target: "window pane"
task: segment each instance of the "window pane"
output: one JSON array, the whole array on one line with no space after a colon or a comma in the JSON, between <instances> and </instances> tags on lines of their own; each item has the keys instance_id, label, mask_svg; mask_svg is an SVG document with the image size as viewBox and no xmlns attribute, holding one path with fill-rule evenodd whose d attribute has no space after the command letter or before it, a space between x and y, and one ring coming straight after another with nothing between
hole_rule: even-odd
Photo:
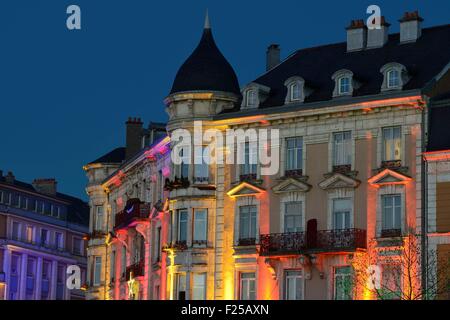
<instances>
[{"instance_id":1,"label":"window pane","mask_svg":"<svg viewBox=\"0 0 450 320\"><path fill-rule=\"evenodd\" d=\"M207 235L207 210L205 209L196 209L194 213L194 236L193 234L194 241L206 241Z\"/></svg>"},{"instance_id":2,"label":"window pane","mask_svg":"<svg viewBox=\"0 0 450 320\"><path fill-rule=\"evenodd\" d=\"M284 230L284 232L301 232L302 230L302 203L300 202L291 202L285 204Z\"/></svg>"},{"instance_id":3,"label":"window pane","mask_svg":"<svg viewBox=\"0 0 450 320\"><path fill-rule=\"evenodd\" d=\"M187 212L186 210L182 210L180 211L179 212L179 217L178 229L179 227L178 233L179 237L178 238L179 241L186 241L187 239Z\"/></svg>"},{"instance_id":4,"label":"window pane","mask_svg":"<svg viewBox=\"0 0 450 320\"><path fill-rule=\"evenodd\" d=\"M207 274L204 273L200 274L194 274L193 277L193 282L192 299L195 300L205 300L206 298L206 275Z\"/></svg>"}]
</instances>

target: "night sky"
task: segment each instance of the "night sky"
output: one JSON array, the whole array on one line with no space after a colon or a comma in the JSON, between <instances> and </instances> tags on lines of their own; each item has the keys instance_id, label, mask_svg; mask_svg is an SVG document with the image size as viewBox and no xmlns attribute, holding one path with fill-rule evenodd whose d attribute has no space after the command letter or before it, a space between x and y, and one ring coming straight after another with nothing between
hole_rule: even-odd
<instances>
[{"instance_id":1,"label":"night sky","mask_svg":"<svg viewBox=\"0 0 450 320\"><path fill-rule=\"evenodd\" d=\"M201 35L206 7L209 8L212 27L217 44L236 71L241 85L250 82L265 70L265 49L271 43L281 44L282 58L300 48L329 43L345 41L345 28L353 18L367 19L366 9L369 4L378 4L391 25L390 32L399 32L398 20L404 12L418 9L425 20L424 27L449 23L450 0L418 1L261 1L230 1L182 0L178 1L120 0L0 0L0 170L13 172L19 180L30 182L35 178L52 177L57 178L59 191L87 199L84 189L86 181L82 166L114 148L124 145L125 133L124 123L129 116L141 117L147 126L148 121L167 121L163 100L170 90L176 71L196 46ZM69 31L66 27L66 8L71 4L80 5L82 12L82 31Z\"/></svg>"}]
</instances>

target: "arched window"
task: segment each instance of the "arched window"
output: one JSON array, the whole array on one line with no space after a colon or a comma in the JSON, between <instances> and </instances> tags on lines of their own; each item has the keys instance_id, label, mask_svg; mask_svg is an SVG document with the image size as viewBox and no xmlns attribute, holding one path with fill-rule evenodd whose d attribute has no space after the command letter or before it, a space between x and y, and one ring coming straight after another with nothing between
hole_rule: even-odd
<instances>
[{"instance_id":1,"label":"arched window","mask_svg":"<svg viewBox=\"0 0 450 320\"><path fill-rule=\"evenodd\" d=\"M305 87L305 80L301 77L297 76L293 76L293 77L288 78L284 83L287 89L287 95L286 93L285 103L289 104L290 103L296 103L303 102L306 96L310 93L309 89Z\"/></svg>"},{"instance_id":2,"label":"arched window","mask_svg":"<svg viewBox=\"0 0 450 320\"><path fill-rule=\"evenodd\" d=\"M387 84L388 88L395 88L400 86L400 75L399 71L395 69L392 69L387 72Z\"/></svg>"},{"instance_id":3,"label":"arched window","mask_svg":"<svg viewBox=\"0 0 450 320\"><path fill-rule=\"evenodd\" d=\"M389 63L383 66L380 71L383 75L383 82L381 87L381 91L392 90L401 90L408 81L409 77L407 70L405 66L401 64L393 62L394 63Z\"/></svg>"},{"instance_id":4,"label":"arched window","mask_svg":"<svg viewBox=\"0 0 450 320\"><path fill-rule=\"evenodd\" d=\"M350 77L346 76L344 76L339 78L339 94L341 95L350 93L351 87L351 81Z\"/></svg>"},{"instance_id":5,"label":"arched window","mask_svg":"<svg viewBox=\"0 0 450 320\"><path fill-rule=\"evenodd\" d=\"M336 71L331 77L335 84L333 92L333 97L346 96L351 96L353 93L354 88L359 85L357 81L353 78L353 74L350 70L344 69L343 69Z\"/></svg>"},{"instance_id":6,"label":"arched window","mask_svg":"<svg viewBox=\"0 0 450 320\"><path fill-rule=\"evenodd\" d=\"M301 94L300 90L301 90L300 86L298 82L295 82L290 85L291 101L296 101L300 100L301 96Z\"/></svg>"}]
</instances>

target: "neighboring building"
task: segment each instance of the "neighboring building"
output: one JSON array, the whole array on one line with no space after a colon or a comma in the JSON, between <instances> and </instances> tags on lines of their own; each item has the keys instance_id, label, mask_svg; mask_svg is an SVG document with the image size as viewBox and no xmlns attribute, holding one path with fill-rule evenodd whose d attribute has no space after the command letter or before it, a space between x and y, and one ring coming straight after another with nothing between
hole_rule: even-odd
<instances>
[{"instance_id":1,"label":"neighboring building","mask_svg":"<svg viewBox=\"0 0 450 320\"><path fill-rule=\"evenodd\" d=\"M169 119L166 129L170 138L178 128L194 133L194 121L202 121L203 131L214 128L225 136L226 129L278 129L280 133L280 170L272 176L261 175L262 165L252 165L249 160L256 152L248 141L241 142L245 162L241 164L193 164L192 145L182 149L183 163L176 165L171 162L168 153L176 146L167 139L145 142L140 147L151 145L139 151L137 147L142 139L142 122L133 120L136 131L131 131L127 122L127 148L134 146L126 158L105 156L85 167L89 178L87 190L91 200L91 230L102 227L100 239L89 241L90 298L106 299L375 299L374 295L353 281L352 268L355 259L361 256L386 254L399 260L409 231L422 235L424 245L437 246L438 255L448 255L448 231L445 227L450 214L446 208L446 164L430 164L431 154L436 150L444 154L435 158L446 163L449 144L433 122L448 119L448 112L438 105L448 105L450 49L450 25L422 29L418 12L408 13L400 20L400 34L388 34L389 25L383 18L381 29L368 30L362 20L353 21L347 29L347 42L298 50L281 62L279 46L271 45L267 52L267 72L241 89L234 71L215 44L208 18L198 46L178 71L169 96L165 100ZM386 281L399 266L386 261L381 267L381 281ZM406 289L402 280L392 288L393 293ZM422 279L418 277L412 281L420 288Z\"/></svg>"},{"instance_id":2,"label":"neighboring building","mask_svg":"<svg viewBox=\"0 0 450 320\"><path fill-rule=\"evenodd\" d=\"M57 192L57 182L53 179L35 179L31 185L17 180L11 172L4 176L0 170L0 300L72 300L84 299L84 292L80 289L68 290L66 283L68 266L73 265L79 266L81 270L81 280L83 284L86 274L86 247L83 238L88 230L88 207L86 203L79 199Z\"/></svg>"}]
</instances>

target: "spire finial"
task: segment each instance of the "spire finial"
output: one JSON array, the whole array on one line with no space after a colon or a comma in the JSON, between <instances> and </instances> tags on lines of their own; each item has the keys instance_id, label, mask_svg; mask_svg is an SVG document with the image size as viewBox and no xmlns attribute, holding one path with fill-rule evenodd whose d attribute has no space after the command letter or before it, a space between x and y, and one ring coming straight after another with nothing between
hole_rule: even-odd
<instances>
[{"instance_id":1,"label":"spire finial","mask_svg":"<svg viewBox=\"0 0 450 320\"><path fill-rule=\"evenodd\" d=\"M204 29L209 29L211 28L210 23L208 9L206 9L206 13L205 20Z\"/></svg>"}]
</instances>

